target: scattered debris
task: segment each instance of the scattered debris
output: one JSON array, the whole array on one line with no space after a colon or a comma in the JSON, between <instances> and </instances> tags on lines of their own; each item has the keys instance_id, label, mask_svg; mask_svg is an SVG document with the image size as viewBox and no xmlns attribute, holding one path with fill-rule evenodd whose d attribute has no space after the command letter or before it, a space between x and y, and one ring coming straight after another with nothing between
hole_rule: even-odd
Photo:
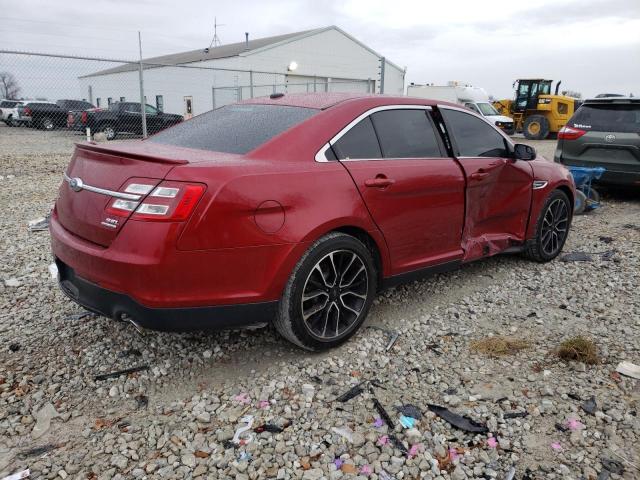
<instances>
[{"instance_id":1,"label":"scattered debris","mask_svg":"<svg viewBox=\"0 0 640 480\"><path fill-rule=\"evenodd\" d=\"M640 365L636 365L630 362L626 361L621 361L616 368L616 372L629 377L637 379L640 379Z\"/></svg>"},{"instance_id":2,"label":"scattered debris","mask_svg":"<svg viewBox=\"0 0 640 480\"><path fill-rule=\"evenodd\" d=\"M245 438L241 440L241 436L246 432L251 430L253 424L254 418L252 415L248 415L241 418L239 422L247 424L236 429L236 431L232 440L231 440L233 444L245 444L251 441L253 434L251 433Z\"/></svg>"},{"instance_id":3,"label":"scattered debris","mask_svg":"<svg viewBox=\"0 0 640 480\"><path fill-rule=\"evenodd\" d=\"M139 357L142 356L142 352L140 350L133 348L129 349L127 349L120 352L118 355L119 358L123 358L129 356L135 356Z\"/></svg>"},{"instance_id":4,"label":"scattered debris","mask_svg":"<svg viewBox=\"0 0 640 480\"><path fill-rule=\"evenodd\" d=\"M40 456L61 447L65 444L47 444L42 446L29 449L21 452L19 455L20 458L24 459L37 456Z\"/></svg>"},{"instance_id":5,"label":"scattered debris","mask_svg":"<svg viewBox=\"0 0 640 480\"><path fill-rule=\"evenodd\" d=\"M380 416L391 430L395 428L395 424L387 412L382 405L377 399L378 398L373 397L373 401L374 407Z\"/></svg>"},{"instance_id":6,"label":"scattered debris","mask_svg":"<svg viewBox=\"0 0 640 480\"><path fill-rule=\"evenodd\" d=\"M371 466L367 464L368 465L363 465L360 469L360 474L367 476L371 475L373 472L373 470Z\"/></svg>"},{"instance_id":7,"label":"scattered debris","mask_svg":"<svg viewBox=\"0 0 640 480\"><path fill-rule=\"evenodd\" d=\"M366 382L361 382L350 389L338 397L333 401L337 401L343 403L348 401L358 396L364 392L362 384Z\"/></svg>"},{"instance_id":8,"label":"scattered debris","mask_svg":"<svg viewBox=\"0 0 640 480\"><path fill-rule=\"evenodd\" d=\"M562 445L558 442L554 442L552 443L551 444L551 448L558 451L562 450Z\"/></svg>"},{"instance_id":9,"label":"scattered debris","mask_svg":"<svg viewBox=\"0 0 640 480\"><path fill-rule=\"evenodd\" d=\"M640 226L633 224L625 224L624 223L623 228L632 229L630 230L640 231Z\"/></svg>"},{"instance_id":10,"label":"scattered debris","mask_svg":"<svg viewBox=\"0 0 640 480\"><path fill-rule=\"evenodd\" d=\"M395 435L391 434L388 437L390 442L396 449L400 450L403 454L408 455L408 451L405 446Z\"/></svg>"},{"instance_id":11,"label":"scattered debris","mask_svg":"<svg viewBox=\"0 0 640 480\"><path fill-rule=\"evenodd\" d=\"M381 417L380 419L379 417L375 419L373 425L375 428L379 428L383 426L384 424L384 422Z\"/></svg>"},{"instance_id":12,"label":"scattered debris","mask_svg":"<svg viewBox=\"0 0 640 480\"><path fill-rule=\"evenodd\" d=\"M267 400L260 400L258 403L258 408L263 409L265 409L270 406L270 402Z\"/></svg>"},{"instance_id":13,"label":"scattered debris","mask_svg":"<svg viewBox=\"0 0 640 480\"><path fill-rule=\"evenodd\" d=\"M22 471L6 476L1 480L18 480L28 478L30 475L30 471L31 470L27 469Z\"/></svg>"},{"instance_id":14,"label":"scattered debris","mask_svg":"<svg viewBox=\"0 0 640 480\"><path fill-rule=\"evenodd\" d=\"M389 341L389 342L385 348L385 351L389 351L393 346L399 337L400 335L400 333L396 331L396 332L393 333Z\"/></svg>"},{"instance_id":15,"label":"scattered debris","mask_svg":"<svg viewBox=\"0 0 640 480\"><path fill-rule=\"evenodd\" d=\"M148 397L142 394L135 396L135 398L138 410L139 409L146 408L148 405Z\"/></svg>"},{"instance_id":16,"label":"scattered debris","mask_svg":"<svg viewBox=\"0 0 640 480\"><path fill-rule=\"evenodd\" d=\"M377 441L378 445L384 446L384 445L388 444L389 440L389 439L388 435L383 435L379 437Z\"/></svg>"},{"instance_id":17,"label":"scattered debris","mask_svg":"<svg viewBox=\"0 0 640 480\"><path fill-rule=\"evenodd\" d=\"M394 477L393 477L388 473L384 470L381 470L378 474L378 476L379 480L394 480Z\"/></svg>"},{"instance_id":18,"label":"scattered debris","mask_svg":"<svg viewBox=\"0 0 640 480\"><path fill-rule=\"evenodd\" d=\"M560 345L557 351L557 355L564 360L573 360L592 365L599 363L599 358L596 345L592 340L581 336L579 336L563 341Z\"/></svg>"},{"instance_id":19,"label":"scattered debris","mask_svg":"<svg viewBox=\"0 0 640 480\"><path fill-rule=\"evenodd\" d=\"M12 277L5 280L4 283L6 287L19 287L22 285L20 281L14 277Z\"/></svg>"},{"instance_id":20,"label":"scattered debris","mask_svg":"<svg viewBox=\"0 0 640 480\"><path fill-rule=\"evenodd\" d=\"M516 470L515 466L511 466L505 477L505 480L513 480L514 476L515 476Z\"/></svg>"},{"instance_id":21,"label":"scattered debris","mask_svg":"<svg viewBox=\"0 0 640 480\"><path fill-rule=\"evenodd\" d=\"M561 256L560 260L564 262L589 262L593 260L589 254L582 252L571 252Z\"/></svg>"},{"instance_id":22,"label":"scattered debris","mask_svg":"<svg viewBox=\"0 0 640 480\"><path fill-rule=\"evenodd\" d=\"M340 428L336 427L332 427L332 431L337 434L343 437L351 443L353 442L353 436L354 432L348 427L342 427Z\"/></svg>"},{"instance_id":23,"label":"scattered debris","mask_svg":"<svg viewBox=\"0 0 640 480\"><path fill-rule=\"evenodd\" d=\"M496 357L502 355L513 354L530 346L529 342L525 340L503 336L491 336L483 339L471 342L470 348L475 351Z\"/></svg>"},{"instance_id":24,"label":"scattered debris","mask_svg":"<svg viewBox=\"0 0 640 480\"><path fill-rule=\"evenodd\" d=\"M583 424L577 419L573 418L569 418L565 423L566 427L570 430L572 431L581 430L585 428Z\"/></svg>"},{"instance_id":25,"label":"scattered debris","mask_svg":"<svg viewBox=\"0 0 640 480\"><path fill-rule=\"evenodd\" d=\"M45 217L41 217L37 219L32 220L28 222L28 226L29 230L33 232L42 231L48 230L49 226L50 218L50 213Z\"/></svg>"},{"instance_id":26,"label":"scattered debris","mask_svg":"<svg viewBox=\"0 0 640 480\"><path fill-rule=\"evenodd\" d=\"M251 403L251 400L248 394L243 392L235 396L234 395L234 400L239 403L243 404L247 404Z\"/></svg>"},{"instance_id":27,"label":"scattered debris","mask_svg":"<svg viewBox=\"0 0 640 480\"><path fill-rule=\"evenodd\" d=\"M313 385L309 384L303 384L301 389L307 403L312 401L314 396L315 396L315 388Z\"/></svg>"},{"instance_id":28,"label":"scattered debris","mask_svg":"<svg viewBox=\"0 0 640 480\"><path fill-rule=\"evenodd\" d=\"M508 412L503 415L503 418L506 419L519 418L523 418L529 415L530 414L526 411L521 411L523 412Z\"/></svg>"},{"instance_id":29,"label":"scattered debris","mask_svg":"<svg viewBox=\"0 0 640 480\"><path fill-rule=\"evenodd\" d=\"M497 439L494 437L489 437L487 440L487 444L490 448L494 449L497 448L498 444Z\"/></svg>"},{"instance_id":30,"label":"scattered debris","mask_svg":"<svg viewBox=\"0 0 640 480\"><path fill-rule=\"evenodd\" d=\"M610 260L615 256L616 252L616 250L611 250L603 252L600 255L601 260L605 261L609 261Z\"/></svg>"},{"instance_id":31,"label":"scattered debris","mask_svg":"<svg viewBox=\"0 0 640 480\"><path fill-rule=\"evenodd\" d=\"M613 237L605 236L600 236L599 239L601 241L604 243L609 244L613 242Z\"/></svg>"},{"instance_id":32,"label":"scattered debris","mask_svg":"<svg viewBox=\"0 0 640 480\"><path fill-rule=\"evenodd\" d=\"M48 267L48 270L52 279L54 280L58 278L58 274L59 274L57 265L55 263L51 263Z\"/></svg>"},{"instance_id":33,"label":"scattered debris","mask_svg":"<svg viewBox=\"0 0 640 480\"><path fill-rule=\"evenodd\" d=\"M9 346L9 350L12 352L16 352L20 350L20 348L21 348L19 343L11 343Z\"/></svg>"},{"instance_id":34,"label":"scattered debris","mask_svg":"<svg viewBox=\"0 0 640 480\"><path fill-rule=\"evenodd\" d=\"M241 461L247 461L247 462L252 460L252 456L251 453L245 451L240 453L238 460Z\"/></svg>"},{"instance_id":35,"label":"scattered debris","mask_svg":"<svg viewBox=\"0 0 640 480\"><path fill-rule=\"evenodd\" d=\"M266 423L260 426L254 428L253 431L257 433L267 432L274 433L280 433L293 424L291 421L287 421L283 426L279 426L275 424L268 424Z\"/></svg>"},{"instance_id":36,"label":"scattered debris","mask_svg":"<svg viewBox=\"0 0 640 480\"><path fill-rule=\"evenodd\" d=\"M624 465L620 462L616 460L610 459L606 459L602 458L601 461L603 468L613 474L620 475L624 472Z\"/></svg>"},{"instance_id":37,"label":"scattered debris","mask_svg":"<svg viewBox=\"0 0 640 480\"><path fill-rule=\"evenodd\" d=\"M427 404L428 408L438 416L458 429L472 433L486 433L489 431L487 427L467 417L456 414L441 406L431 404Z\"/></svg>"},{"instance_id":38,"label":"scattered debris","mask_svg":"<svg viewBox=\"0 0 640 480\"><path fill-rule=\"evenodd\" d=\"M147 370L149 369L149 365L143 365L139 366L126 369L105 374L101 374L94 376L94 381L100 381L112 378L116 378L120 376Z\"/></svg>"},{"instance_id":39,"label":"scattered debris","mask_svg":"<svg viewBox=\"0 0 640 480\"><path fill-rule=\"evenodd\" d=\"M34 439L40 438L41 436L49 430L51 423L52 419L58 416L58 413L53 405L49 401L36 413L34 415L36 422L31 434Z\"/></svg>"},{"instance_id":40,"label":"scattered debris","mask_svg":"<svg viewBox=\"0 0 640 480\"><path fill-rule=\"evenodd\" d=\"M596 401L595 396L591 396L588 400L581 404L581 408L587 413L593 415L594 415L597 408L597 404Z\"/></svg>"},{"instance_id":41,"label":"scattered debris","mask_svg":"<svg viewBox=\"0 0 640 480\"><path fill-rule=\"evenodd\" d=\"M411 446L408 452L407 457L410 459L414 457L424 450L424 446L422 444L418 443Z\"/></svg>"},{"instance_id":42,"label":"scattered debris","mask_svg":"<svg viewBox=\"0 0 640 480\"><path fill-rule=\"evenodd\" d=\"M399 421L402 426L408 429L413 428L415 424L415 419L404 415L400 415L400 417Z\"/></svg>"},{"instance_id":43,"label":"scattered debris","mask_svg":"<svg viewBox=\"0 0 640 480\"><path fill-rule=\"evenodd\" d=\"M401 406L395 407L395 410L405 416L414 418L418 420L422 419L422 414L420 410L417 406L411 404L407 404Z\"/></svg>"},{"instance_id":44,"label":"scattered debris","mask_svg":"<svg viewBox=\"0 0 640 480\"><path fill-rule=\"evenodd\" d=\"M67 318L67 320L80 320L86 317L93 317L96 315L92 312L88 311L84 311L84 312L74 314L70 314Z\"/></svg>"},{"instance_id":45,"label":"scattered debris","mask_svg":"<svg viewBox=\"0 0 640 480\"><path fill-rule=\"evenodd\" d=\"M343 464L344 463L342 459L338 458L335 458L333 462L336 467L337 470L340 470Z\"/></svg>"},{"instance_id":46,"label":"scattered debris","mask_svg":"<svg viewBox=\"0 0 640 480\"><path fill-rule=\"evenodd\" d=\"M565 426L557 422L554 425L555 429L561 432L567 432L568 430L569 429Z\"/></svg>"}]
</instances>

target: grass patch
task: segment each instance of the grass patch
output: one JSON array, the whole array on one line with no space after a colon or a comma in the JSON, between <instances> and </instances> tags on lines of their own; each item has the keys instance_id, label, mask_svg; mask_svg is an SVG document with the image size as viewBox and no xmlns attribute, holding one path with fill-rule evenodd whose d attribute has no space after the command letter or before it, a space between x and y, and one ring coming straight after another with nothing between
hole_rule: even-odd
<instances>
[{"instance_id":1,"label":"grass patch","mask_svg":"<svg viewBox=\"0 0 640 480\"><path fill-rule=\"evenodd\" d=\"M559 346L556 353L560 359L578 361L586 364L593 365L599 363L600 359L598 353L597 345L591 340L582 336L577 336L564 341Z\"/></svg>"},{"instance_id":2,"label":"grass patch","mask_svg":"<svg viewBox=\"0 0 640 480\"><path fill-rule=\"evenodd\" d=\"M530 343L525 340L504 336L493 336L471 342L470 348L474 351L486 354L494 357L513 354L530 347Z\"/></svg>"}]
</instances>

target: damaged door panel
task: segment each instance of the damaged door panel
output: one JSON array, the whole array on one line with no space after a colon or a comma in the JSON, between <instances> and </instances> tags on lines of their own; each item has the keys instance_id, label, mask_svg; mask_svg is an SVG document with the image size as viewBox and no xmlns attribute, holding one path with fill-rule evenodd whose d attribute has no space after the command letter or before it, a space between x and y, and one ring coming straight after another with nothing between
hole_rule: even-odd
<instances>
[{"instance_id":1,"label":"damaged door panel","mask_svg":"<svg viewBox=\"0 0 640 480\"><path fill-rule=\"evenodd\" d=\"M524 241L531 203L533 174L531 166L527 161L515 161L509 149L509 145L503 136L483 120L460 110L442 107L441 112L445 120L452 142L454 153L464 172L466 181L465 202L465 222L462 240L465 261L493 255Z\"/></svg>"}]
</instances>

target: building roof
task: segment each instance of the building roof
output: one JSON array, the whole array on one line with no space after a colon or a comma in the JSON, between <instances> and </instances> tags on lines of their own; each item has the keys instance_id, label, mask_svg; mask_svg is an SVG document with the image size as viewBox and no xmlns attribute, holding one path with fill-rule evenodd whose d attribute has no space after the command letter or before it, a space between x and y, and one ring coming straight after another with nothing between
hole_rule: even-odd
<instances>
[{"instance_id":1,"label":"building roof","mask_svg":"<svg viewBox=\"0 0 640 480\"><path fill-rule=\"evenodd\" d=\"M205 49L201 49L149 58L142 60L144 69L190 64L205 61L238 56L242 54L264 50L292 41L333 29L338 31L371 52L380 57L379 54L341 29L335 26L325 27L286 34L249 40L247 45L246 41ZM132 62L86 75L79 78L92 77L139 70L139 62ZM386 60L387 65L394 67L401 71L402 69L388 60Z\"/></svg>"}]
</instances>

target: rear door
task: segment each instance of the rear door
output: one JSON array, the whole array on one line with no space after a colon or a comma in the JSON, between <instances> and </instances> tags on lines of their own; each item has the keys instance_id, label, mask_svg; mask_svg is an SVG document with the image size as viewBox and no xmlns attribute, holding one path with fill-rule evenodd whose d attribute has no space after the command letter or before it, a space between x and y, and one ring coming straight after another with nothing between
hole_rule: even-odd
<instances>
[{"instance_id":1,"label":"rear door","mask_svg":"<svg viewBox=\"0 0 640 480\"><path fill-rule=\"evenodd\" d=\"M118 123L118 131L131 133L142 134L142 120L141 107L139 103L123 103L119 104L116 104Z\"/></svg>"},{"instance_id":2,"label":"rear door","mask_svg":"<svg viewBox=\"0 0 640 480\"><path fill-rule=\"evenodd\" d=\"M590 167L600 166L604 167L611 173L640 172L640 103L605 101L601 103L588 103L581 106L567 124L570 130L559 135L559 143L558 147L561 152L561 162L570 165Z\"/></svg>"},{"instance_id":3,"label":"rear door","mask_svg":"<svg viewBox=\"0 0 640 480\"><path fill-rule=\"evenodd\" d=\"M335 154L350 173L372 217L384 236L390 252L393 275L460 258L462 254L460 243L462 231L464 203L464 177L455 160L447 156L434 129L427 107L392 106L376 109L362 118L336 141L332 142Z\"/></svg>"},{"instance_id":4,"label":"rear door","mask_svg":"<svg viewBox=\"0 0 640 480\"><path fill-rule=\"evenodd\" d=\"M453 145L454 153L463 169L466 179L466 205L465 224L462 244L465 251L464 258L470 260L497 253L519 242L524 242L531 203L533 174L531 165L524 161L517 161L512 158L506 138L482 118L461 110L442 106L440 109Z\"/></svg>"}]
</instances>

